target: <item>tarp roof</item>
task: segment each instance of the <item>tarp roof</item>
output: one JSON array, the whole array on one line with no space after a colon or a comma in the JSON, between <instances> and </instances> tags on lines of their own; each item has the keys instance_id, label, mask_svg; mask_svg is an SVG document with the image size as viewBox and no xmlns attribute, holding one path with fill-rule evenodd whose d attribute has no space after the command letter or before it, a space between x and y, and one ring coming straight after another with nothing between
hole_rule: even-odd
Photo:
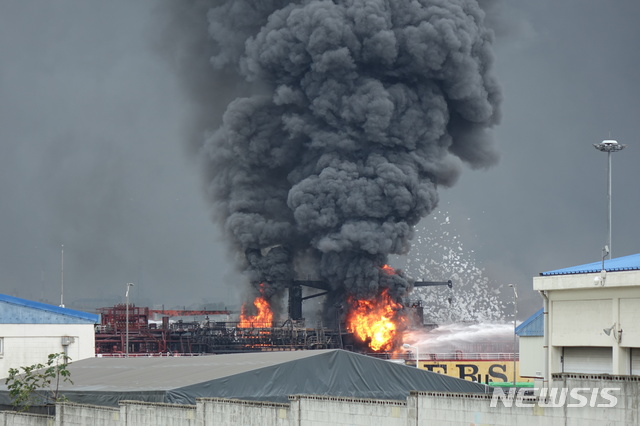
<instances>
[{"instance_id":1,"label":"tarp roof","mask_svg":"<svg viewBox=\"0 0 640 426\"><path fill-rule=\"evenodd\" d=\"M474 393L489 393L487 386L347 351L334 349L327 350L267 352L214 355L197 357L97 358L73 362L69 367L74 384L65 383L60 390L71 402L116 406L120 400L131 400L185 404L195 404L195 399L201 397L217 397L278 402L288 402L289 395L322 395L405 400L411 390ZM0 404L10 405L5 385L0 387Z\"/></svg>"},{"instance_id":2,"label":"tarp roof","mask_svg":"<svg viewBox=\"0 0 640 426\"><path fill-rule=\"evenodd\" d=\"M0 294L0 323L7 324L69 324L73 323L88 324L95 324L99 322L99 315L84 312L20 298L3 294Z\"/></svg>"},{"instance_id":3,"label":"tarp roof","mask_svg":"<svg viewBox=\"0 0 640 426\"><path fill-rule=\"evenodd\" d=\"M627 256L605 260L604 265L604 269L609 272L614 271L640 270L640 254L636 254ZM603 261L597 261L591 263L540 273L541 276L560 275L572 274L593 273L600 272L603 268Z\"/></svg>"}]
</instances>

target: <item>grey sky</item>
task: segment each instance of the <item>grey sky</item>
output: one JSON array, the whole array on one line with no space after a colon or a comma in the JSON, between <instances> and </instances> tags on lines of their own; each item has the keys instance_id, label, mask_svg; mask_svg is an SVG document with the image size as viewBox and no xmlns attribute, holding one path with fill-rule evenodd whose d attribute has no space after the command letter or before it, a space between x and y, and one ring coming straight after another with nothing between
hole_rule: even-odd
<instances>
[{"instance_id":1,"label":"grey sky","mask_svg":"<svg viewBox=\"0 0 640 426\"><path fill-rule=\"evenodd\" d=\"M23 1L0 1L0 292L57 304L60 286L60 245L65 244L65 301L86 298L123 299L126 281L137 283L133 294L140 304L189 305L218 302L235 302L242 279L232 271L216 226L210 220L195 162L189 157L184 140L192 119L191 102L158 45L167 42L163 16L156 1ZM531 289L531 278L540 272L598 260L606 237L606 157L591 145L611 136L630 147L613 157L613 252L616 257L638 252L637 207L640 201L636 184L640 147L635 137L640 103L638 76L640 30L634 20L640 13L640 3L632 0L538 0L493 2L498 35L495 46L496 74L504 92L503 118L495 133L502 160L496 167L481 171L465 170L456 186L441 192L441 210L446 211L466 247L496 286L516 282L522 297L521 318L541 307L540 298Z\"/></svg>"},{"instance_id":2,"label":"grey sky","mask_svg":"<svg viewBox=\"0 0 640 426\"><path fill-rule=\"evenodd\" d=\"M65 298L68 303L77 298L123 298L127 281L137 283L132 295L158 304L183 305L226 299L230 293L223 289L227 263L201 193L196 167L188 162L181 139L183 122L190 112L170 70L156 52L155 45L160 28L154 2L100 2L96 1L30 2L0 2L0 192L2 199L0 206L0 264L3 292L29 298L59 301L60 288L61 244L64 244Z\"/></svg>"}]
</instances>

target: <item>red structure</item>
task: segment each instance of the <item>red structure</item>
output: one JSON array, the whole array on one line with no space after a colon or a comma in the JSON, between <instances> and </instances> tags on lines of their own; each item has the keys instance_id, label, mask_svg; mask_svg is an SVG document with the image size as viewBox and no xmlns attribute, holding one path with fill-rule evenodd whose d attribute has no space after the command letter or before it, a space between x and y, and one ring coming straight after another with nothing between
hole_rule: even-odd
<instances>
[{"instance_id":1,"label":"red structure","mask_svg":"<svg viewBox=\"0 0 640 426\"><path fill-rule=\"evenodd\" d=\"M220 315L230 315L232 312L225 310L168 310L162 309L160 310L148 309L149 314L159 314L163 316L173 317L190 316L197 316Z\"/></svg>"},{"instance_id":2,"label":"red structure","mask_svg":"<svg viewBox=\"0 0 640 426\"><path fill-rule=\"evenodd\" d=\"M305 328L301 322L287 321L281 326L240 328L238 322L220 321L211 321L209 316L218 315L231 315L230 311L206 310L157 310L129 305L129 355L165 355L238 352L244 351L325 348L337 348L343 345L342 336L339 332L321 327L313 328ZM97 327L95 336L96 354L117 355L125 353L126 331L126 304L120 304L112 307L98 309L101 316L101 325ZM204 321L183 321L171 322L169 317L186 317L189 316L204 316ZM161 322L155 322L150 319L155 315L161 316Z\"/></svg>"},{"instance_id":3,"label":"red structure","mask_svg":"<svg viewBox=\"0 0 640 426\"><path fill-rule=\"evenodd\" d=\"M127 306L124 304L118 304L113 307L101 308L97 311L101 316L101 325L107 332L124 332L126 328L126 312ZM136 330L148 328L150 309L145 307L141 308L131 304L129 306L129 328L130 332Z\"/></svg>"}]
</instances>

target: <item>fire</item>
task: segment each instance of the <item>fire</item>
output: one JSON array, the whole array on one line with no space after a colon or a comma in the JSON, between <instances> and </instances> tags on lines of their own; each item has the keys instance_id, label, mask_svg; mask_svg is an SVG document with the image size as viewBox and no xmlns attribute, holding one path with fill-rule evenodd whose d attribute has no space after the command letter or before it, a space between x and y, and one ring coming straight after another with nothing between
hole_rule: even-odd
<instances>
[{"instance_id":1,"label":"fire","mask_svg":"<svg viewBox=\"0 0 640 426\"><path fill-rule=\"evenodd\" d=\"M400 333L404 327L405 319L400 313L403 307L400 303L394 302L388 294L388 289L384 289L374 300L356 299L349 298L350 306L350 310L347 316L347 326L355 335L358 339L367 344L374 351L392 351L398 344L398 340Z\"/></svg>"},{"instance_id":2,"label":"fire","mask_svg":"<svg viewBox=\"0 0 640 426\"><path fill-rule=\"evenodd\" d=\"M255 327L260 328L268 328L272 326L273 314L268 301L262 295L257 297L253 302L257 312L257 315L248 315L245 304L242 305L240 317L240 321L238 325L239 328L251 328Z\"/></svg>"},{"instance_id":3,"label":"fire","mask_svg":"<svg viewBox=\"0 0 640 426\"><path fill-rule=\"evenodd\" d=\"M396 273L395 269L390 266L385 264L381 267L382 271L390 275L392 275L396 274Z\"/></svg>"}]
</instances>

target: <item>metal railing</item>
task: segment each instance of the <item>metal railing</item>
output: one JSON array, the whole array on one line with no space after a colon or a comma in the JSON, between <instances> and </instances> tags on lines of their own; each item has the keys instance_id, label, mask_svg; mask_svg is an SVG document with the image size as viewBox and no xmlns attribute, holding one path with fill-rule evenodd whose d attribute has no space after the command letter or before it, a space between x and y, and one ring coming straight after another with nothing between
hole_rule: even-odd
<instances>
[{"instance_id":1,"label":"metal railing","mask_svg":"<svg viewBox=\"0 0 640 426\"><path fill-rule=\"evenodd\" d=\"M472 360L476 361L485 360L492 361L496 360L507 361L514 359L514 353L481 353L461 352L439 353L424 353L420 352L420 361L426 361L433 360L433 361ZM415 360L415 354L411 353L368 353L368 355L378 358L387 359L392 359ZM516 354L516 360L520 359L519 358L518 354Z\"/></svg>"}]
</instances>

